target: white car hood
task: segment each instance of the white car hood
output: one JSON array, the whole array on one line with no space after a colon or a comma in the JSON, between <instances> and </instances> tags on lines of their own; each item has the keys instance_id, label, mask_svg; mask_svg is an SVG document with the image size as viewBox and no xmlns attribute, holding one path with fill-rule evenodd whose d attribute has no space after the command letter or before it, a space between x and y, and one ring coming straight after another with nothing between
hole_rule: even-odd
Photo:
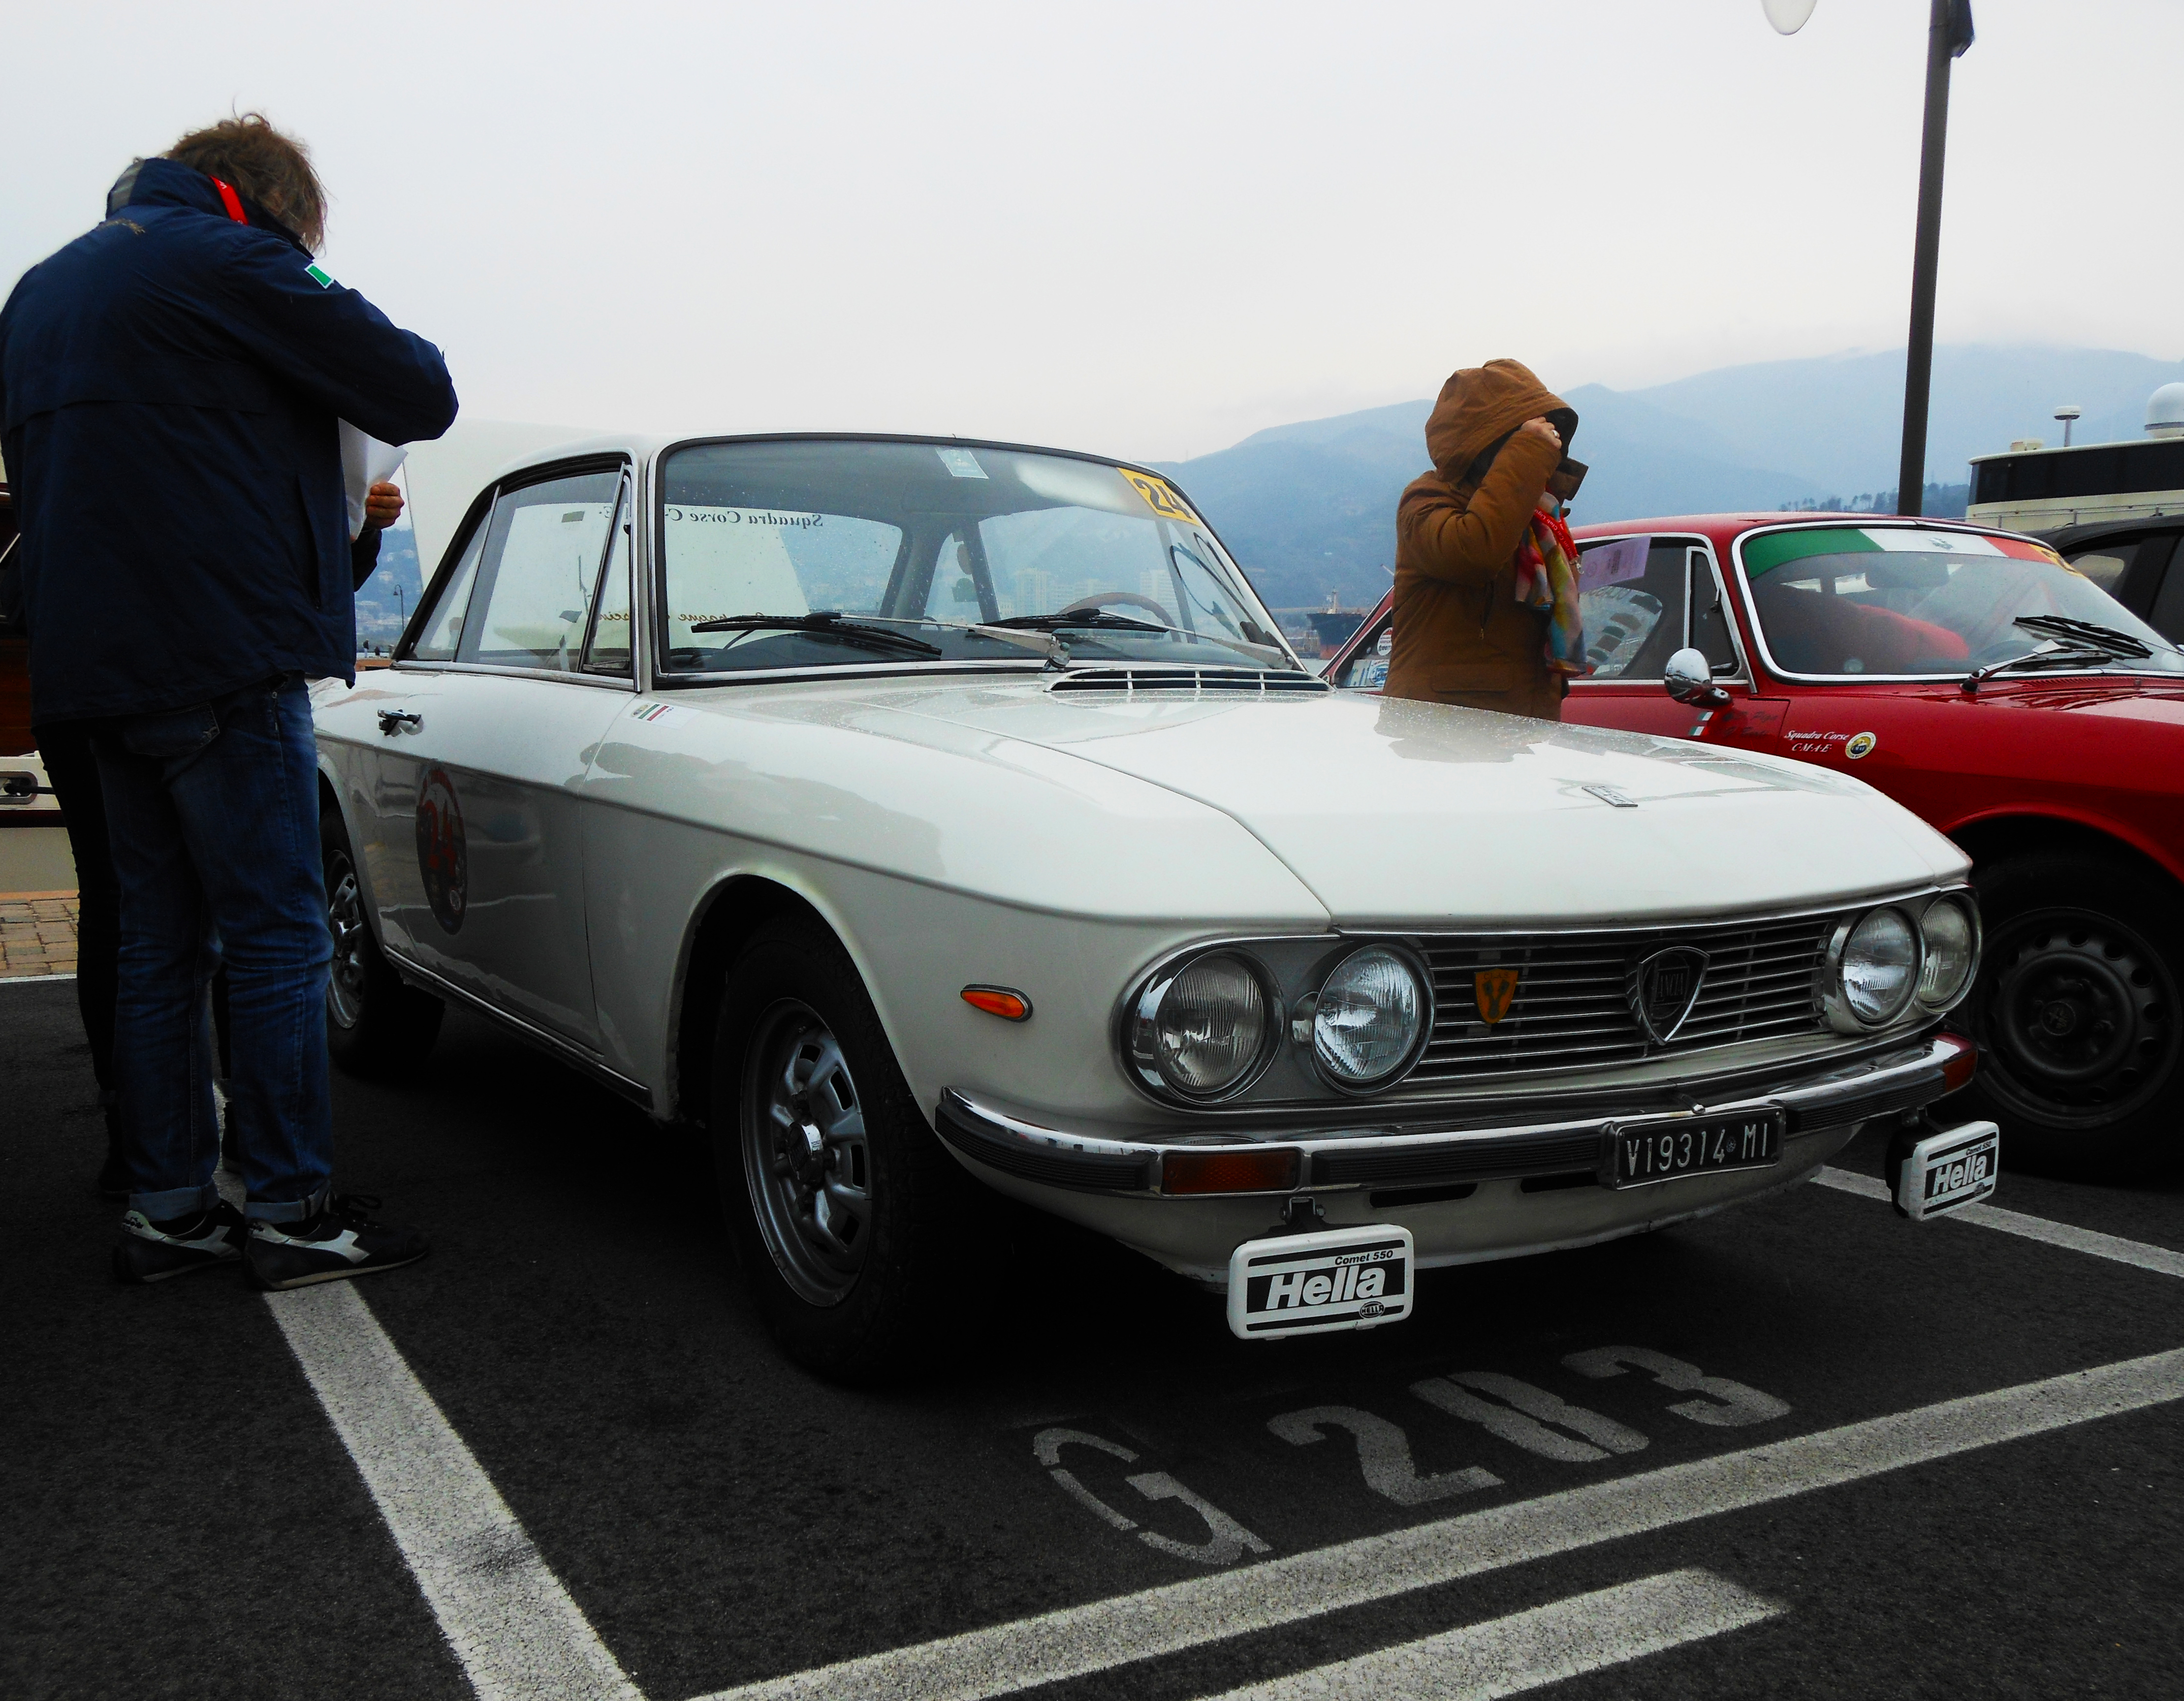
<instances>
[{"instance_id":1,"label":"white car hood","mask_svg":"<svg viewBox=\"0 0 2184 1701\"><path fill-rule=\"evenodd\" d=\"M1191 699L1069 694L1016 683L938 689L899 685L858 694L868 705L1043 746L1192 798L1232 817L1288 867L1342 926L1587 924L1693 917L1850 901L1958 877L1969 865L1947 840L1863 783L1792 761L1656 738L1397 700L1330 695Z\"/></svg>"}]
</instances>

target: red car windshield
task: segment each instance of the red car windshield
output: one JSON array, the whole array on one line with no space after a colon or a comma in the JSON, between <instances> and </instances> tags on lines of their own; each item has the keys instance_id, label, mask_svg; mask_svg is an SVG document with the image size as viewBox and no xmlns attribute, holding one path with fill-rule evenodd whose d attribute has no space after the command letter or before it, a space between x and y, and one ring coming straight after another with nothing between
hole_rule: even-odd
<instances>
[{"instance_id":1,"label":"red car windshield","mask_svg":"<svg viewBox=\"0 0 2184 1701\"><path fill-rule=\"evenodd\" d=\"M2030 654L2057 633L2016 625L2020 619L2058 616L2103 628L2142 644L2151 655L2084 663L2140 672L2184 673L2184 657L2160 635L2043 545L2020 539L1916 527L1806 527L1744 538L1739 551L1766 650L1781 672L1824 677L1953 676Z\"/></svg>"}]
</instances>

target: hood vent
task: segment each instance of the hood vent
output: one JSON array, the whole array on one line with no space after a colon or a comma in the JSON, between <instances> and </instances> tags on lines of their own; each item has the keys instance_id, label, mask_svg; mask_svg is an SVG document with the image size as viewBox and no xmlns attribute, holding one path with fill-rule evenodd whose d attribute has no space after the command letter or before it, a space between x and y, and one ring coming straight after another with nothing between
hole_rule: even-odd
<instances>
[{"instance_id":1,"label":"hood vent","mask_svg":"<svg viewBox=\"0 0 2184 1701\"><path fill-rule=\"evenodd\" d=\"M1155 668L1118 666L1089 666L1072 670L1047 687L1051 694L1094 694L1113 696L1218 697L1324 694L1333 689L1326 681L1304 673L1267 672L1248 668Z\"/></svg>"}]
</instances>

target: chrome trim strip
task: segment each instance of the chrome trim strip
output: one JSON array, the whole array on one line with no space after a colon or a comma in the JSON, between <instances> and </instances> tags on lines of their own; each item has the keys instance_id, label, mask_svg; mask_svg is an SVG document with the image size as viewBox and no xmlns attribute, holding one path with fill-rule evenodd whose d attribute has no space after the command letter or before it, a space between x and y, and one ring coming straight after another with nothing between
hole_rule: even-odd
<instances>
[{"instance_id":1,"label":"chrome trim strip","mask_svg":"<svg viewBox=\"0 0 2184 1701\"><path fill-rule=\"evenodd\" d=\"M649 1112L653 1108L653 1095L647 1086L616 1072L580 1046L519 1018L431 970L388 951L386 955L404 981L476 1012L525 1042L580 1070L599 1084Z\"/></svg>"},{"instance_id":2,"label":"chrome trim strip","mask_svg":"<svg viewBox=\"0 0 2184 1701\"><path fill-rule=\"evenodd\" d=\"M1238 1196L1160 1194L1160 1165L1169 1151L1204 1152L1209 1144L1295 1144L1307 1156L1304 1190L1333 1191L1400 1184L1395 1174L1344 1182L1319 1183L1312 1174L1319 1156L1355 1157L1416 1156L1429 1170L1431 1158L1465 1157L1463 1180L1490 1180L1594 1167L1611 1124L1641 1116L1649 1122L1702 1118L1764 1109L1784 1111L1791 1138L1841 1124L1829 1116L1886 1098L1881 1114L1899 1114L1943 1095L1945 1065L1972 1048L1969 1040L1938 1032L1922 1043L1849 1065L1836 1063L1797 1075L1779 1088L1708 1101L1690 1096L1684 1111L1650 1105L1480 1129L1414 1123L1354 1133L1271 1119L1246 1129L1230 1127L1217 1141L1164 1130L1143 1139L1104 1137L1035 1121L953 1086L944 1090L933 1119L943 1141L976 1162L1053 1187L1170 1201ZM1559 1170L1536 1170L1539 1143L1558 1139L1573 1146L1584 1141L1596 1155L1580 1166L1562 1159ZM1135 1187L1112 1185L1126 1169L1139 1178ZM1495 1153L1511 1148L1509 1163L1496 1164Z\"/></svg>"}]
</instances>

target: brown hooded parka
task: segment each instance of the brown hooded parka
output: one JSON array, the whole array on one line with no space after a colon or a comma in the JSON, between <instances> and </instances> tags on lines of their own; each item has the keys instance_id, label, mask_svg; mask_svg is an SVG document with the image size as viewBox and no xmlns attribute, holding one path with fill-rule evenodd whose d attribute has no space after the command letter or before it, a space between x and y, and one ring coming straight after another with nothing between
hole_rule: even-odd
<instances>
[{"instance_id":1,"label":"brown hooded parka","mask_svg":"<svg viewBox=\"0 0 2184 1701\"><path fill-rule=\"evenodd\" d=\"M1499 360L1453 374L1444 386L1424 431L1434 469L1406 488L1397 508L1392 650L1384 694L1557 719L1565 687L1545 654L1546 614L1515 600L1515 556L1538 498L1562 457L1547 442L1533 437L1511 437L1475 486L1468 478L1475 457L1532 418L1573 412L1518 361Z\"/></svg>"}]
</instances>

